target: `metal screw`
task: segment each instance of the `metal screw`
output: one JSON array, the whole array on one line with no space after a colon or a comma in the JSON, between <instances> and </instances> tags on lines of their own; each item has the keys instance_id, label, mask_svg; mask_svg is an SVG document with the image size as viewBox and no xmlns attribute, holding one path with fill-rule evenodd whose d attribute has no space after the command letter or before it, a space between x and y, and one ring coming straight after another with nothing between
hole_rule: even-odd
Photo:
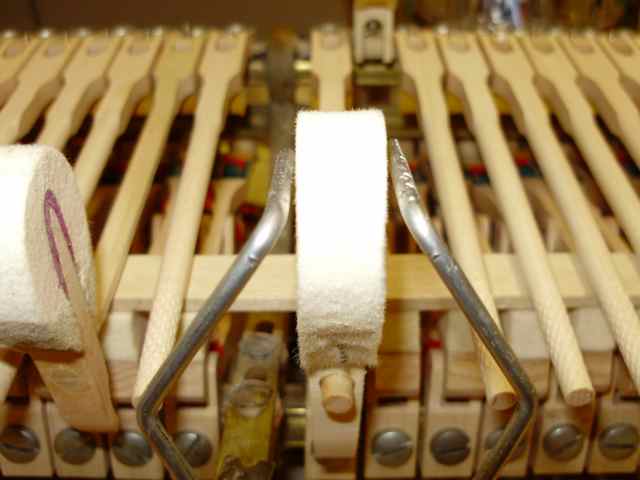
<instances>
[{"instance_id":1,"label":"metal screw","mask_svg":"<svg viewBox=\"0 0 640 480\"><path fill-rule=\"evenodd\" d=\"M488 450L492 449L497 443L499 439L502 435L504 431L504 428L499 428L488 434L486 438L485 437L484 448ZM523 455L526 449L526 442L524 438L516 445L509 458L508 463L519 458Z\"/></svg>"},{"instance_id":2,"label":"metal screw","mask_svg":"<svg viewBox=\"0 0 640 480\"><path fill-rule=\"evenodd\" d=\"M146 440L141 433L134 431L122 431L117 434L114 440L111 448L116 458L123 464L129 466L140 466L144 465L150 461L152 457L152 451Z\"/></svg>"},{"instance_id":3,"label":"metal screw","mask_svg":"<svg viewBox=\"0 0 640 480\"><path fill-rule=\"evenodd\" d=\"M637 429L633 425L626 423L617 423L609 426L602 431L598 438L599 447L603 455L610 460L622 460L631 456L635 451L640 441L640 437Z\"/></svg>"},{"instance_id":4,"label":"metal screw","mask_svg":"<svg viewBox=\"0 0 640 480\"><path fill-rule=\"evenodd\" d=\"M208 438L204 435L198 432L190 431L181 431L175 434L174 438L177 448L183 455L191 466L195 468L203 466L208 462L212 455L212 447Z\"/></svg>"},{"instance_id":5,"label":"metal screw","mask_svg":"<svg viewBox=\"0 0 640 480\"><path fill-rule=\"evenodd\" d=\"M18 425L10 425L5 428L0 435L0 453L8 460L14 463L18 463L22 464L31 462L37 457L40 452L40 443L36 434L30 429L24 426Z\"/></svg>"},{"instance_id":6,"label":"metal screw","mask_svg":"<svg viewBox=\"0 0 640 480\"><path fill-rule=\"evenodd\" d=\"M260 332L251 332L243 337L239 344L239 351L255 360L267 360L274 352L278 344L278 339L273 335Z\"/></svg>"},{"instance_id":7,"label":"metal screw","mask_svg":"<svg viewBox=\"0 0 640 480\"><path fill-rule=\"evenodd\" d=\"M559 461L567 461L576 457L582 450L585 438L581 431L575 425L567 423L554 426L546 433L543 442L543 446L545 451L550 458Z\"/></svg>"},{"instance_id":8,"label":"metal screw","mask_svg":"<svg viewBox=\"0 0 640 480\"><path fill-rule=\"evenodd\" d=\"M431 452L437 462L446 465L455 465L461 463L467 459L471 451L469 446L470 440L469 436L463 431L457 428L448 428L438 432L432 439L430 444Z\"/></svg>"},{"instance_id":9,"label":"metal screw","mask_svg":"<svg viewBox=\"0 0 640 480\"><path fill-rule=\"evenodd\" d=\"M65 462L74 465L78 465L85 464L93 458L96 448L96 440L94 436L88 433L79 431L73 428L66 428L57 434L54 441L54 449L58 456Z\"/></svg>"},{"instance_id":10,"label":"metal screw","mask_svg":"<svg viewBox=\"0 0 640 480\"><path fill-rule=\"evenodd\" d=\"M407 462L413 453L413 443L408 434L403 431L395 429L389 429L380 432L375 435L372 442L372 452L375 459L379 464L390 467L395 467L400 466Z\"/></svg>"},{"instance_id":11,"label":"metal screw","mask_svg":"<svg viewBox=\"0 0 640 480\"><path fill-rule=\"evenodd\" d=\"M383 27L381 22L377 19L371 19L365 23L365 36L370 37L375 37L381 35Z\"/></svg>"}]
</instances>

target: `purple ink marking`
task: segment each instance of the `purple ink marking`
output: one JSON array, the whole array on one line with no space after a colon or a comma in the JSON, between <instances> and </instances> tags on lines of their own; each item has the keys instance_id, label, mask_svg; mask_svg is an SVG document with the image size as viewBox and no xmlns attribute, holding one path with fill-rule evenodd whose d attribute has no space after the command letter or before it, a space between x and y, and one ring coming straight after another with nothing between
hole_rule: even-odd
<instances>
[{"instance_id":1,"label":"purple ink marking","mask_svg":"<svg viewBox=\"0 0 640 480\"><path fill-rule=\"evenodd\" d=\"M54 212L66 243L75 266L76 263L72 244L68 229L63 216L61 209L54 193L49 189L45 192L44 205L44 213L45 225L50 251L60 287L68 298L68 289L63 274L59 252L54 238L51 220L51 210Z\"/></svg>"}]
</instances>

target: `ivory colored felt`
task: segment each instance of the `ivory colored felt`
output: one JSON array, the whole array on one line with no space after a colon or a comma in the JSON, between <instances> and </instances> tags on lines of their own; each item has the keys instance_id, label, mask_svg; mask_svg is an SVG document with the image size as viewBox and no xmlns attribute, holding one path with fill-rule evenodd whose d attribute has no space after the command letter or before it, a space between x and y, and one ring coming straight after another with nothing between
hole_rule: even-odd
<instances>
[{"instance_id":1,"label":"ivory colored felt","mask_svg":"<svg viewBox=\"0 0 640 480\"><path fill-rule=\"evenodd\" d=\"M4 346L81 351L80 332L73 319L74 314L63 290L57 248L52 242L53 222L64 222L63 230L72 244L74 259L88 306L95 309L95 280L91 254L91 244L84 209L78 207L79 194L70 168L66 160L53 149L33 146L0 147L0 250L4 258L0 263L0 288L3 300L0 304L0 339Z\"/></svg>"},{"instance_id":2,"label":"ivory colored felt","mask_svg":"<svg viewBox=\"0 0 640 480\"><path fill-rule=\"evenodd\" d=\"M2 262L3 269L0 273L3 309L0 314L0 338L30 353L62 416L75 428L92 431L112 431L117 429L118 420L112 405L106 365L96 333L93 318L95 307L95 293L90 242L86 220L72 171L64 157L52 148L41 146L0 147L0 181L10 183L2 186L3 204L1 233L3 252L12 255Z\"/></svg>"},{"instance_id":3,"label":"ivory colored felt","mask_svg":"<svg viewBox=\"0 0 640 480\"><path fill-rule=\"evenodd\" d=\"M378 111L355 111L351 112L303 112L298 115L296 134L296 199L297 215L298 329L301 365L309 372L324 368L373 366L377 361L377 352L381 337L385 306L385 233L387 214L387 140L383 114Z\"/></svg>"}]
</instances>

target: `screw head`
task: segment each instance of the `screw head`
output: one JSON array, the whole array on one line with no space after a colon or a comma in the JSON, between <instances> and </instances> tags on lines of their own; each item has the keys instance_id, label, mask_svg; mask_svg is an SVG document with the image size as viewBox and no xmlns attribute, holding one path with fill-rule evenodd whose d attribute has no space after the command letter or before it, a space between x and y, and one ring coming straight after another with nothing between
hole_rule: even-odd
<instances>
[{"instance_id":1,"label":"screw head","mask_svg":"<svg viewBox=\"0 0 640 480\"><path fill-rule=\"evenodd\" d=\"M64 462L75 465L85 464L92 459L95 453L97 444L94 436L88 433L79 431L73 428L66 428L57 434L54 441L54 449L57 454Z\"/></svg>"},{"instance_id":2,"label":"screw head","mask_svg":"<svg viewBox=\"0 0 640 480\"><path fill-rule=\"evenodd\" d=\"M278 339L273 335L260 332L251 332L242 338L239 344L239 348L240 352L249 356L255 360L266 360L271 356L278 346Z\"/></svg>"},{"instance_id":3,"label":"screw head","mask_svg":"<svg viewBox=\"0 0 640 480\"><path fill-rule=\"evenodd\" d=\"M150 461L152 457L152 451L148 443L141 433L134 431L129 430L119 432L116 436L111 447L116 458L123 464L129 466L140 466L144 465Z\"/></svg>"},{"instance_id":4,"label":"screw head","mask_svg":"<svg viewBox=\"0 0 640 480\"><path fill-rule=\"evenodd\" d=\"M504 428L498 428L487 435L485 439L484 446L485 449L488 450L492 449L497 443L499 439L502 435L504 431ZM515 447L512 452L507 461L510 462L519 458L523 455L526 449L526 441L523 437Z\"/></svg>"},{"instance_id":5,"label":"screw head","mask_svg":"<svg viewBox=\"0 0 640 480\"><path fill-rule=\"evenodd\" d=\"M251 418L257 417L267 405L273 394L273 389L269 384L264 381L256 379L245 379L242 383L235 387L230 393L229 399L231 404L236 408L241 415Z\"/></svg>"},{"instance_id":6,"label":"screw head","mask_svg":"<svg viewBox=\"0 0 640 480\"><path fill-rule=\"evenodd\" d=\"M37 436L32 430L27 427L19 425L8 425L0 434L0 453L8 460L14 463L22 464L31 462L37 457L40 452L40 443Z\"/></svg>"},{"instance_id":7,"label":"screw head","mask_svg":"<svg viewBox=\"0 0 640 480\"><path fill-rule=\"evenodd\" d=\"M436 433L433 437L430 444L431 452L437 462L446 465L455 465L461 463L467 459L471 452L470 445L470 438L463 430L456 428L447 428Z\"/></svg>"},{"instance_id":8,"label":"screw head","mask_svg":"<svg viewBox=\"0 0 640 480\"><path fill-rule=\"evenodd\" d=\"M382 34L383 27L382 23L377 19L369 19L365 24L365 36L370 37L376 37Z\"/></svg>"},{"instance_id":9,"label":"screw head","mask_svg":"<svg viewBox=\"0 0 640 480\"><path fill-rule=\"evenodd\" d=\"M174 438L177 448L183 455L191 466L195 468L203 466L208 462L212 455L212 447L208 438L204 435L198 432L190 431L181 431L175 434Z\"/></svg>"},{"instance_id":10,"label":"screw head","mask_svg":"<svg viewBox=\"0 0 640 480\"><path fill-rule=\"evenodd\" d=\"M603 456L611 460L622 460L631 456L637 448L640 441L640 437L638 431L635 426L627 423L617 423L608 426L598 435L598 444Z\"/></svg>"},{"instance_id":11,"label":"screw head","mask_svg":"<svg viewBox=\"0 0 640 480\"><path fill-rule=\"evenodd\" d=\"M567 461L576 457L582 450L585 441L585 437L579 428L572 424L567 423L553 426L545 435L543 441L543 447L548 456L553 459L559 461Z\"/></svg>"},{"instance_id":12,"label":"screw head","mask_svg":"<svg viewBox=\"0 0 640 480\"><path fill-rule=\"evenodd\" d=\"M372 452L375 459L380 465L391 467L396 467L402 465L408 461L413 452L413 443L408 434L403 431L396 429L389 429L378 432L374 437L372 441Z\"/></svg>"}]
</instances>

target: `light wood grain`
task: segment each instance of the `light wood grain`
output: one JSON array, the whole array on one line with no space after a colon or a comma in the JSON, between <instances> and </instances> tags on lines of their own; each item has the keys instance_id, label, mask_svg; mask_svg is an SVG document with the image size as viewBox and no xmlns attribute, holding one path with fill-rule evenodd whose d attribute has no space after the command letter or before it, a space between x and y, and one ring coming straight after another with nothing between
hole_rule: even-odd
<instances>
[{"instance_id":1,"label":"light wood grain","mask_svg":"<svg viewBox=\"0 0 640 480\"><path fill-rule=\"evenodd\" d=\"M491 39L484 37L484 44L492 66L502 80L503 94L509 96L515 108L520 114L520 122L536 154L537 161L571 231L580 260L588 281L593 288L618 344L634 375L636 382L640 381L640 355L637 354L640 340L640 322L616 272L604 240L592 215L591 209L552 129L548 114L535 87L535 73L515 40L505 39L510 47L502 52L491 43ZM535 47L530 38L523 43L538 72L543 65L547 68L561 64L558 59L550 60L551 65L546 64L548 58L552 58L552 54L546 54ZM555 87L567 102L566 94L583 102L577 105L584 105L584 101L568 82L559 81ZM593 119L590 113L581 122L587 128L592 125ZM572 102L563 105L574 108ZM564 73L570 74L565 65ZM613 165L611 171L618 166Z\"/></svg>"},{"instance_id":2,"label":"light wood grain","mask_svg":"<svg viewBox=\"0 0 640 480\"><path fill-rule=\"evenodd\" d=\"M317 88L318 110L325 111L339 111L344 110L348 100L347 94L352 68L350 41L347 31L339 27L334 28L322 28L311 30L311 69L317 80Z\"/></svg>"},{"instance_id":3,"label":"light wood grain","mask_svg":"<svg viewBox=\"0 0 640 480\"><path fill-rule=\"evenodd\" d=\"M40 39L23 36L7 40L2 45L0 51L0 107L4 104L16 88L18 84L18 75L34 52L40 43Z\"/></svg>"},{"instance_id":4,"label":"light wood grain","mask_svg":"<svg viewBox=\"0 0 640 480\"><path fill-rule=\"evenodd\" d=\"M92 128L75 163L74 168L79 189L86 203L90 200L111 152L117 136L124 132L137 103L152 90L151 68L162 44L161 37L151 37L134 34L126 38L107 74L108 88L94 115Z\"/></svg>"},{"instance_id":5,"label":"light wood grain","mask_svg":"<svg viewBox=\"0 0 640 480\"><path fill-rule=\"evenodd\" d=\"M397 33L397 46L403 70L413 79L420 107L421 124L429 153L429 157L451 249L499 329L500 322L486 274L470 201L464 181L464 177L456 153L452 134L449 127L449 115L442 86L444 75L444 68L438 54L435 40L431 34L415 31ZM496 409L507 409L515 403L515 394L493 359L475 334L474 338L488 403ZM461 322L453 322L450 328L468 330L469 326ZM452 332L453 338L468 336L468 332Z\"/></svg>"},{"instance_id":6,"label":"light wood grain","mask_svg":"<svg viewBox=\"0 0 640 480\"><path fill-rule=\"evenodd\" d=\"M448 71L448 87L464 102L466 120L478 143L506 224L536 309L543 332L547 341L552 362L557 373L564 396L571 405L583 405L592 402L594 392L571 324L549 264L545 261L546 253L543 242L516 167L501 129L497 111L488 84L490 71L484 61L477 40L470 35L461 33L441 36L437 39Z\"/></svg>"},{"instance_id":7,"label":"light wood grain","mask_svg":"<svg viewBox=\"0 0 640 480\"><path fill-rule=\"evenodd\" d=\"M572 34L573 35L562 34L556 38L578 73L577 82L583 92L589 99L608 126L612 132L621 138L635 162L640 166L640 137L637 133L640 129L640 113L630 97L623 87L619 73L613 62L609 59L594 37L586 35Z\"/></svg>"},{"instance_id":8,"label":"light wood grain","mask_svg":"<svg viewBox=\"0 0 640 480\"><path fill-rule=\"evenodd\" d=\"M77 131L92 105L98 100L107 88L106 72L123 40L119 37L111 37L104 35L91 35L84 39L63 73L64 85L54 101L47 111L45 118L45 125L38 138L37 143L50 145L59 150L64 148L69 137Z\"/></svg>"},{"instance_id":9,"label":"light wood grain","mask_svg":"<svg viewBox=\"0 0 640 480\"><path fill-rule=\"evenodd\" d=\"M640 201L629 180L606 141L595 120L592 108L578 87L578 75L559 45L551 37L529 36L521 36L520 41L536 73L535 80L538 89L548 102L564 128L574 139L599 186L621 225L635 252L640 252L640 223L637 216L640 206ZM551 148L555 149L554 144L549 144Z\"/></svg>"},{"instance_id":10,"label":"light wood grain","mask_svg":"<svg viewBox=\"0 0 640 480\"><path fill-rule=\"evenodd\" d=\"M184 99L195 91L196 83L196 67L199 60L204 41L203 37L186 37L179 34L171 34L166 38L163 51L153 72L155 84L153 106L128 165L128 168L95 251L95 260L97 280L98 318L103 318L108 311L126 261L128 251L167 138L177 110Z\"/></svg>"},{"instance_id":11,"label":"light wood grain","mask_svg":"<svg viewBox=\"0 0 640 480\"><path fill-rule=\"evenodd\" d=\"M80 41L77 37L66 37L52 36L41 43L30 60L18 75L18 85L0 112L0 144L10 144L16 142L29 131L43 110L56 96L62 87L63 83L62 72L75 51Z\"/></svg>"},{"instance_id":12,"label":"light wood grain","mask_svg":"<svg viewBox=\"0 0 640 480\"><path fill-rule=\"evenodd\" d=\"M455 302L429 262L423 255L393 254L388 257L387 270L387 305L390 310L445 310L455 308ZM296 308L296 260L294 254L268 255L255 274L230 308L230 312L251 311L293 312ZM150 311L161 261L160 257L148 255L130 255L114 299L113 311ZM497 309L515 309L532 308L532 303L517 258L510 254L485 254L484 258ZM546 256L565 303L568 308L599 305L594 292L585 278L579 261L574 255L566 253L553 253ZM231 255L212 256L196 255L185 300L185 311L197 312L235 258ZM625 291L635 305L640 306L640 279L634 257L627 254L613 253L611 259Z\"/></svg>"},{"instance_id":13,"label":"light wood grain","mask_svg":"<svg viewBox=\"0 0 640 480\"><path fill-rule=\"evenodd\" d=\"M245 63L250 34L244 32L238 34L222 33L212 33L207 43L202 64L199 71L202 82L199 100L195 115L195 124L175 203L156 292L143 347L133 399L134 405L157 370L173 348L191 268L201 214L213 165L219 134L223 126L230 96L238 89L240 77ZM219 210L214 212L213 223L223 225L230 205L221 201ZM205 251L219 253L220 241L216 244L217 251L207 249L211 246L205 243Z\"/></svg>"}]
</instances>

